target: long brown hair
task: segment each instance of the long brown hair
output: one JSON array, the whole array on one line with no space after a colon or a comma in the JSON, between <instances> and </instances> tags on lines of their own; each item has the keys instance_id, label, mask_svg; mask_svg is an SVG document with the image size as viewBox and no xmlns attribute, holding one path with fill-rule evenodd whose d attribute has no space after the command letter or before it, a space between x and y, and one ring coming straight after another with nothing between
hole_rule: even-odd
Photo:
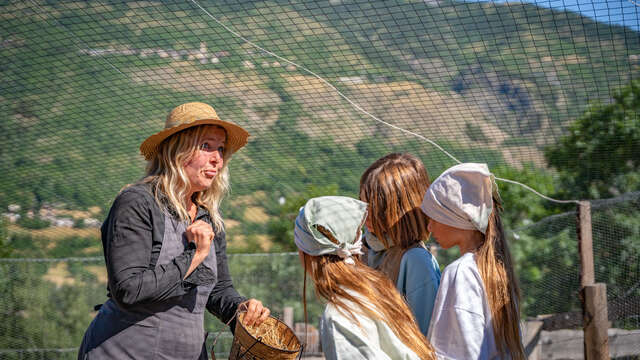
<instances>
[{"instance_id":1,"label":"long brown hair","mask_svg":"<svg viewBox=\"0 0 640 360\"><path fill-rule=\"evenodd\" d=\"M420 209L421 202L430 184L428 173L422 162L415 156L405 153L392 153L377 160L362 174L360 182L360 199L369 203L369 215L373 229L370 229L386 247L387 251L380 270L396 283L402 257L407 250L419 244L429 238L428 223L428 218ZM391 240L390 244L387 238Z\"/></svg>"},{"instance_id":2,"label":"long brown hair","mask_svg":"<svg viewBox=\"0 0 640 360\"><path fill-rule=\"evenodd\" d=\"M513 263L505 236L500 216L502 208L499 198L493 196L494 209L490 215L484 241L476 251L476 260L484 285L491 311L495 341L498 349L503 354L508 350L512 359L518 360L526 358L523 347L519 325L519 311L518 306L520 295L520 291L513 267Z\"/></svg>"},{"instance_id":3,"label":"long brown hair","mask_svg":"<svg viewBox=\"0 0 640 360\"><path fill-rule=\"evenodd\" d=\"M162 193L181 219L185 221L189 219L186 200L190 186L189 181L184 169L184 163L193 156L208 127L213 125L202 125L189 128L177 133L166 139L160 144L158 150L149 161L146 168L146 177L139 182L153 184L156 200L162 208L163 204L159 197ZM196 193L194 202L204 207L209 211L216 233L223 231L223 221L219 211L219 205L229 189L229 177L228 164L232 154L225 151L223 155L223 167L214 179L213 183L208 189Z\"/></svg>"},{"instance_id":4,"label":"long brown hair","mask_svg":"<svg viewBox=\"0 0 640 360\"><path fill-rule=\"evenodd\" d=\"M335 255L311 256L302 252L306 277L307 272L314 281L316 294L335 306L341 312L352 319L355 323L359 324L354 314L359 313L375 320L381 320L386 323L398 338L421 358L427 360L436 359L434 349L420 331L410 310L392 282L383 274L365 265L358 259L354 259L355 264L347 264L339 257ZM347 301L355 304L357 308L349 308ZM304 298L304 305L306 314L306 298ZM351 295L355 292L358 296Z\"/></svg>"}]
</instances>

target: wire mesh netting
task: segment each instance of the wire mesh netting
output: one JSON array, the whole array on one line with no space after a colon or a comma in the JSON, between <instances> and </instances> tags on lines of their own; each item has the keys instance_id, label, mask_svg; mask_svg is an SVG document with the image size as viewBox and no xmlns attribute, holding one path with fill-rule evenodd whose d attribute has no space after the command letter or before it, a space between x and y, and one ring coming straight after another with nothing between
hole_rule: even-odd
<instances>
[{"instance_id":1,"label":"wire mesh netting","mask_svg":"<svg viewBox=\"0 0 640 360\"><path fill-rule=\"evenodd\" d=\"M53 259L0 259L0 289L4 295L0 307L0 332L2 336L0 351L0 359L77 359L77 349L87 327L95 315L94 306L103 303L106 299L107 274L103 259L98 257ZM269 306L274 316L282 319L284 306L293 308L295 323L305 322L302 307L303 273L297 252L276 254L244 254L230 255L229 262L235 287L243 295L260 299ZM228 355L233 337L227 327L208 312L205 318L205 327L209 334L206 348L211 349L214 337L219 336L215 349L217 356L221 358ZM309 284L307 307L310 326L316 326L323 307L313 294L313 287ZM297 335L304 340L303 334Z\"/></svg>"},{"instance_id":2,"label":"wire mesh netting","mask_svg":"<svg viewBox=\"0 0 640 360\"><path fill-rule=\"evenodd\" d=\"M140 142L161 127L164 117L176 104L196 100L212 103L222 118L240 123L252 133L250 145L230 163L236 194L252 194L259 190L267 191L270 201L314 185L337 184L342 191L354 192L361 169L389 151L411 151L421 156L430 171L438 174L453 161L428 143L373 118L432 139L462 161L484 161L492 165L545 166L544 146L557 143L572 120L582 115L590 101L609 102L613 94L639 75L638 7L621 1L619 17L597 12L596 20L623 21L627 27L595 21L578 13L545 8L530 3L454 2L449 1L339 2L251 1L207 2L187 1L139 2L103 1L77 2L4 1L2 3L2 137L3 169L3 202L30 205L41 202L107 207L115 192L139 178L144 164L137 154Z\"/></svg>"},{"instance_id":3,"label":"wire mesh netting","mask_svg":"<svg viewBox=\"0 0 640 360\"><path fill-rule=\"evenodd\" d=\"M60 259L0 259L0 291L4 294L0 309L0 329L3 334L3 347L0 351L0 357L10 359L75 358L78 344L87 326L95 314L92 307L105 301L106 287L106 271L103 259L99 257ZM550 217L509 233L522 293L521 311L525 319L542 317L548 321L547 329L580 328L582 315L579 297L579 260L576 233L576 213L570 212ZM636 216L640 208L640 193L636 192L618 198L592 202L594 256L597 281L607 284L608 312L611 327L627 330L640 329L640 229ZM229 263L235 286L241 294L260 299L271 308L276 316L282 318L284 307L293 307L295 322L304 322L302 303L302 269L297 253L230 255ZM220 338L215 348L218 356L226 356L231 346L232 336L223 324L208 314L205 327L211 334L208 343L222 330ZM309 323L316 326L323 309L322 302L313 296L312 285L308 284L307 294ZM640 355L640 343L624 350L629 354ZM447 259L441 257L442 266L447 265Z\"/></svg>"},{"instance_id":4,"label":"wire mesh netting","mask_svg":"<svg viewBox=\"0 0 640 360\"><path fill-rule=\"evenodd\" d=\"M308 197L335 194L358 196L359 175L376 159L390 152L410 152L423 160L432 178L457 161L486 162L497 176L523 183L540 192L559 199L592 199L596 281L607 283L611 327L639 329L638 276L640 161L640 7L634 1L569 0L561 1L341 0L319 1L134 1L94 0L88 1L0 0L0 247L0 257L39 259L2 261L2 334L0 358L71 358L92 315L87 309L104 300L104 267L98 229L119 189L142 178L145 164L137 149L143 140L162 128L166 114L176 105L193 100L212 104L222 119L240 124L251 133L249 144L229 162L233 192L223 204L229 252L292 252L292 219ZM522 314L529 316L560 314L579 319L579 267L574 216L569 206L548 201L513 183L500 182L505 224L509 228L523 292ZM294 306L299 320L300 271L294 257L273 255L266 261L235 255L234 280L246 295L254 295L275 307ZM260 270L276 280L265 286ZM453 256L442 251L441 265ZM216 330L220 324L210 321L207 329ZM263 267L254 274L241 268Z\"/></svg>"},{"instance_id":5,"label":"wire mesh netting","mask_svg":"<svg viewBox=\"0 0 640 360\"><path fill-rule=\"evenodd\" d=\"M510 232L510 238L522 291L522 312L525 318L544 321L543 330L550 331L561 329L581 329L583 325L580 285L580 265L577 234L577 212L569 212L549 217L529 226ZM640 353L640 343L638 339L640 324L640 230L636 221L640 207L640 192L633 192L617 198L593 201L591 208L595 281L606 284L607 298L607 312L610 328L627 330L618 333L609 331L611 358L635 359ZM547 354L548 358L568 358L563 356Z\"/></svg>"},{"instance_id":6,"label":"wire mesh netting","mask_svg":"<svg viewBox=\"0 0 640 360\"><path fill-rule=\"evenodd\" d=\"M511 232L510 236L523 292L523 313L528 316L563 313L578 312L580 318L582 310L579 297L580 285L580 266L578 250L575 212L569 212L547 218L539 222ZM609 317L614 327L638 329L638 314L640 310L640 279L639 258L640 254L639 229L634 223L640 208L640 193L635 192L619 198L596 201L592 203L592 219L593 241L596 282L607 283L608 307Z\"/></svg>"}]
</instances>

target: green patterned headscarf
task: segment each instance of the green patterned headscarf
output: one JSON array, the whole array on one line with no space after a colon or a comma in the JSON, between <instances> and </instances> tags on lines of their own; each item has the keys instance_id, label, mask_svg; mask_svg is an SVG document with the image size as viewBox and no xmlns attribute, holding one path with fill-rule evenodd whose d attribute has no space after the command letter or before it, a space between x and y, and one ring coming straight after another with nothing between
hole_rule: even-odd
<instances>
[{"instance_id":1,"label":"green patterned headscarf","mask_svg":"<svg viewBox=\"0 0 640 360\"><path fill-rule=\"evenodd\" d=\"M332 254L340 256L345 262L353 264L352 255L361 255L361 231L367 215L367 204L361 201L352 198L339 196L326 196L311 199L302 207L296 220L294 233L296 246L305 253L312 256L316 256ZM318 230L319 226L327 230L337 242L336 244Z\"/></svg>"}]
</instances>

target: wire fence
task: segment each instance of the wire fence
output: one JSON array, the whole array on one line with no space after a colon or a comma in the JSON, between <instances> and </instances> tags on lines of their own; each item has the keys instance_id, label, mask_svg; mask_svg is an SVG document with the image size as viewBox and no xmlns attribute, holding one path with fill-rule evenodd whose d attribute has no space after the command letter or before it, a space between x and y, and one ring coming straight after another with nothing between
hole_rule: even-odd
<instances>
[{"instance_id":1,"label":"wire fence","mask_svg":"<svg viewBox=\"0 0 640 360\"><path fill-rule=\"evenodd\" d=\"M511 237L520 279L524 292L523 311L525 315L534 316L545 314L574 313L573 322L582 317L579 293L580 285L580 267L576 226L576 212L569 212L547 218L524 228L511 232ZM607 284L607 297L609 309L609 318L613 327L637 329L640 325L637 318L640 311L640 268L638 264L640 253L640 234L636 218L640 209L640 193L635 192L615 199L600 200L592 202L592 223L594 262L596 281Z\"/></svg>"},{"instance_id":2,"label":"wire fence","mask_svg":"<svg viewBox=\"0 0 640 360\"><path fill-rule=\"evenodd\" d=\"M229 162L234 193L222 204L230 252L291 252L291 214L310 196L337 194L357 197L360 174L376 159L391 152L411 152L424 162L432 178L457 161L486 162L499 179L513 250L523 291L522 314L531 318L545 315L547 327L580 327L579 270L574 212L551 200L592 199L596 281L606 283L612 328L639 329L639 256L638 194L640 181L640 8L635 1L504 1L394 0L146 1L92 0L88 1L0 0L0 256L21 258L0 260L0 358L72 358L81 335L91 318L93 305L104 301L106 280L98 229L119 189L142 178L145 164L137 148L145 138L159 130L168 111L182 102L201 101L212 104L222 118L240 124L251 133L249 144ZM263 299L277 313L292 305L300 322L301 271L294 255L233 255L231 265L236 284L243 294ZM440 261L445 266L456 254L440 251ZM207 330L216 331L222 325L207 317ZM316 319L322 304L312 303L311 312ZM231 338L226 334L220 351L225 352Z\"/></svg>"},{"instance_id":3,"label":"wire fence","mask_svg":"<svg viewBox=\"0 0 640 360\"><path fill-rule=\"evenodd\" d=\"M91 257L84 259L73 258L59 259L1 259L0 264L2 300L0 304L0 331L3 335L0 347L0 359L60 359L75 358L84 332L95 315L94 305L103 303L106 299L106 269L102 258ZM269 306L275 316L282 318L284 307L293 307L296 322L303 322L302 300L302 273L297 253L276 254L244 254L230 255L230 267L235 286L241 294L259 299ZM226 327L214 317L207 313L204 326L210 333L207 344L210 349L214 336L223 331L215 348L218 356L226 356L231 346L232 336ZM321 304L315 300L310 287L308 294L310 300L308 304L309 318L315 324L322 310Z\"/></svg>"},{"instance_id":4,"label":"wire fence","mask_svg":"<svg viewBox=\"0 0 640 360\"><path fill-rule=\"evenodd\" d=\"M3 335L0 346L0 358L7 359L72 358L86 328L95 314L93 306L105 301L106 287L106 271L102 257L55 259L0 259L0 266L0 331ZM570 212L548 218L520 229L510 232L510 241L522 290L521 311L525 319L545 317L549 323L545 329L580 329L582 316L579 295L579 262L575 213ZM618 198L592 202L592 214L596 281L607 283L607 296L611 328L640 331L640 192ZM229 262L234 284L241 294L259 299L269 307L276 316L282 318L284 307L293 307L295 322L303 322L302 297L302 272L297 253L277 253L273 254L231 254ZM213 335L222 329L223 333L216 347L219 357L225 356L231 345L232 337L214 317L207 315L205 327ZM308 293L309 324L316 327L323 308L323 304L314 297L311 284ZM438 256L442 266L448 265L449 258L444 254ZM640 343L631 350L640 356Z\"/></svg>"}]
</instances>

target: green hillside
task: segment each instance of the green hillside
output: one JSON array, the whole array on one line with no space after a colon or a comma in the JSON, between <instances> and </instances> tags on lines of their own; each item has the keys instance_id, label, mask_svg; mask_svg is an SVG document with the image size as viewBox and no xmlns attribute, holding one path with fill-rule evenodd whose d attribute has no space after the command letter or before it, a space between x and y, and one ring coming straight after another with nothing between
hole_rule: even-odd
<instances>
[{"instance_id":1,"label":"green hillside","mask_svg":"<svg viewBox=\"0 0 640 360\"><path fill-rule=\"evenodd\" d=\"M256 49L223 28L190 2L50 1L28 2L2 1L0 9L0 208L19 203L23 215L44 205L65 209L101 208L100 219L119 189L141 177L144 163L137 150L141 141L158 129L169 109L182 102L197 100L213 104L221 116L246 126L253 135L249 144L231 163L233 195L225 205L225 217L245 225L229 231L255 245L269 230L268 220L280 213L275 199L296 197L313 185L356 196L360 173L375 159L390 151L410 151L419 155L433 175L451 164L451 160L427 144L375 122L357 111L332 89L308 73ZM389 122L438 141L461 160L482 161L511 168L529 164L544 168L543 147L556 141L566 125L582 113L590 100L608 101L611 91L638 77L639 67L630 55L640 54L639 33L624 28L596 23L578 15L518 4L467 3L443 1L436 7L420 1L363 1L331 3L269 1L247 2L201 2L212 15L253 42L319 74L369 112ZM267 218L247 216L247 208L260 208Z\"/></svg>"},{"instance_id":2,"label":"green hillside","mask_svg":"<svg viewBox=\"0 0 640 360\"><path fill-rule=\"evenodd\" d=\"M626 71L632 68L628 54L638 54L640 47L637 32L620 26L611 26L593 21L574 13L550 10L529 4L511 3L502 4L486 3L470 3L444 0L437 2L439 6L430 5L426 2L399 1L389 6L393 11L377 11L378 3L345 4L323 17L321 9L312 13L335 27L354 49L381 68L390 68L427 87L444 91L453 90L478 102L502 101L505 105L492 114L515 136L540 131L546 118L550 118L555 125L566 121L568 116L575 117L575 108L583 109L588 101L610 97L611 87L620 87L638 74L636 65L635 71ZM339 15L349 13L349 18Z\"/></svg>"}]
</instances>

